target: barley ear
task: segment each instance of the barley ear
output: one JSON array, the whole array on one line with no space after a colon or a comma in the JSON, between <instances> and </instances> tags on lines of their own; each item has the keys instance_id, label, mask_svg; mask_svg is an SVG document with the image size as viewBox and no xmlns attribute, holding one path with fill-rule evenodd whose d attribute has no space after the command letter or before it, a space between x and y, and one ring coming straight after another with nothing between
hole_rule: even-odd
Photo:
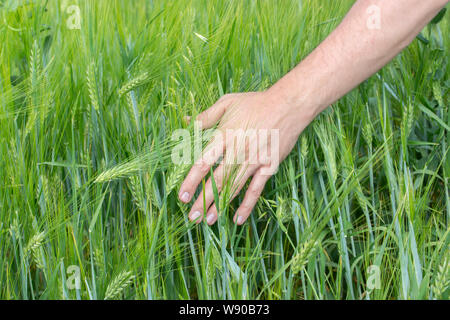
<instances>
[{"instance_id":1,"label":"barley ear","mask_svg":"<svg viewBox=\"0 0 450 320\"><path fill-rule=\"evenodd\" d=\"M44 261L41 250L42 245L45 237L45 233L41 232L34 235L29 241L26 246L24 251L26 257L32 256L33 261L40 270L44 269Z\"/></svg>"},{"instance_id":2,"label":"barley ear","mask_svg":"<svg viewBox=\"0 0 450 320\"><path fill-rule=\"evenodd\" d=\"M432 290L434 297L434 299L438 299L442 298L443 294L447 290L450 283L450 266L449 261L446 257L443 262L438 268L438 272L434 282L432 286Z\"/></svg>"},{"instance_id":3,"label":"barley ear","mask_svg":"<svg viewBox=\"0 0 450 320\"><path fill-rule=\"evenodd\" d=\"M93 62L88 66L86 74L87 84L90 101L95 110L98 111L100 106L97 84L94 69L95 66Z\"/></svg>"},{"instance_id":4,"label":"barley ear","mask_svg":"<svg viewBox=\"0 0 450 320\"><path fill-rule=\"evenodd\" d=\"M31 237L26 246L24 251L25 253L25 255L27 255L33 250L35 250L41 247L42 244L45 237L45 233L43 232L35 234Z\"/></svg>"},{"instance_id":5,"label":"barley ear","mask_svg":"<svg viewBox=\"0 0 450 320\"><path fill-rule=\"evenodd\" d=\"M301 245L297 253L292 260L291 269L294 274L296 274L305 268L305 267L309 261L313 256L319 244L320 243L316 240L311 239Z\"/></svg>"},{"instance_id":6,"label":"barley ear","mask_svg":"<svg viewBox=\"0 0 450 320\"><path fill-rule=\"evenodd\" d=\"M168 194L172 191L177 187L179 186L186 174L188 169L189 169L189 165L183 164L179 165L175 165L171 171L167 176L166 183L166 193Z\"/></svg>"},{"instance_id":7,"label":"barley ear","mask_svg":"<svg viewBox=\"0 0 450 320\"><path fill-rule=\"evenodd\" d=\"M129 178L130 186L130 190L133 197L133 200L137 207L143 212L145 212L146 207L146 203L143 191L143 187L140 180L138 176L133 176Z\"/></svg>"},{"instance_id":8,"label":"barley ear","mask_svg":"<svg viewBox=\"0 0 450 320\"><path fill-rule=\"evenodd\" d=\"M364 118L362 126L362 135L367 144L370 146L372 145L373 139L372 134L373 136L373 128L371 122L369 121L370 117L370 113L367 104L366 106L367 116L365 117Z\"/></svg>"},{"instance_id":9,"label":"barley ear","mask_svg":"<svg viewBox=\"0 0 450 320\"><path fill-rule=\"evenodd\" d=\"M148 73L146 72L144 72L144 73L129 81L122 86L119 90L119 96L122 96L127 93L146 83L149 77Z\"/></svg>"},{"instance_id":10,"label":"barley ear","mask_svg":"<svg viewBox=\"0 0 450 320\"><path fill-rule=\"evenodd\" d=\"M39 99L40 92L39 91L39 80L43 72L42 59L40 48L37 42L38 41L34 41L29 60L30 62L30 71L29 69L30 76L29 89L30 87L29 96L29 100L31 108L31 112L27 121L25 131L25 135L29 134L34 126L38 115Z\"/></svg>"},{"instance_id":11,"label":"barley ear","mask_svg":"<svg viewBox=\"0 0 450 320\"><path fill-rule=\"evenodd\" d=\"M131 272L124 271L119 274L112 280L108 286L106 291L104 300L108 300L115 299L120 296L123 292L132 282L135 277Z\"/></svg>"}]
</instances>

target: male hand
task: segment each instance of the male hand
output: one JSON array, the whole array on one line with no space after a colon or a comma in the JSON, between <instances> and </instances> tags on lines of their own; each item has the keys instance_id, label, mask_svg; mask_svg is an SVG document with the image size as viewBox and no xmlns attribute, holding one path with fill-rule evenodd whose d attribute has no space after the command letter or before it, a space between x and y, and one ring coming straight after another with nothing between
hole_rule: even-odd
<instances>
[{"instance_id":1,"label":"male hand","mask_svg":"<svg viewBox=\"0 0 450 320\"><path fill-rule=\"evenodd\" d=\"M312 121L313 115L306 113L301 113L279 99L277 94L269 90L262 92L257 92L230 94L224 95L212 106L196 118L202 129L208 129L220 122L214 137L199 159L195 162L180 188L179 197L182 202L189 203L202 179L209 173L212 166L221 159L214 172L214 180L219 194L223 189L227 182L233 186L228 202L238 195L248 179L252 177L244 198L234 216L234 222L241 225L247 220L263 190L266 183L276 171L280 162L285 159L294 146L300 133ZM206 211L206 220L209 225L215 224L219 215L215 203L211 177L206 182L204 189L195 201L189 214L190 220L200 223Z\"/></svg>"}]
</instances>

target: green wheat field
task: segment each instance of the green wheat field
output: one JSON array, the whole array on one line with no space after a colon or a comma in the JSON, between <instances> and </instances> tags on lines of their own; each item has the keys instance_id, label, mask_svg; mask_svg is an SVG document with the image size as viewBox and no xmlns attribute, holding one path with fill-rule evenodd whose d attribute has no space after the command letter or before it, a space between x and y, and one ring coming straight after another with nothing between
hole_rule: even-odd
<instances>
[{"instance_id":1,"label":"green wheat field","mask_svg":"<svg viewBox=\"0 0 450 320\"><path fill-rule=\"evenodd\" d=\"M296 0L271 1L151 0L35 0L0 0L0 299L449 299L450 274L450 205L449 192L450 176L449 49L449 13L437 16L401 55L315 119L300 137L297 146L268 183L249 221L240 228L231 219L243 196L230 203L219 199L221 215L216 226L194 225L186 219L190 208L177 200L178 189L189 167L171 164L172 134L178 128L194 129L182 117L195 115L209 107L224 93L265 90L305 57L337 26L354 1Z\"/></svg>"}]
</instances>

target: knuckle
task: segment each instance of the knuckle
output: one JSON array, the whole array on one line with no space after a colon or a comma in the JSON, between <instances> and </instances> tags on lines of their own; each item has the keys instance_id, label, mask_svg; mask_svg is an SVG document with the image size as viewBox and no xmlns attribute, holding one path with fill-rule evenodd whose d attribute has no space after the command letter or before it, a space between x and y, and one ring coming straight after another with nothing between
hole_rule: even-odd
<instances>
[{"instance_id":1,"label":"knuckle","mask_svg":"<svg viewBox=\"0 0 450 320\"><path fill-rule=\"evenodd\" d=\"M202 175L206 175L209 171L209 166L205 164L202 164L200 167L200 171Z\"/></svg>"},{"instance_id":2,"label":"knuckle","mask_svg":"<svg viewBox=\"0 0 450 320\"><path fill-rule=\"evenodd\" d=\"M205 111L202 115L203 115L202 119L204 122L208 122L210 117L210 114L209 109Z\"/></svg>"},{"instance_id":3,"label":"knuckle","mask_svg":"<svg viewBox=\"0 0 450 320\"><path fill-rule=\"evenodd\" d=\"M249 203L245 202L243 202L240 207L240 215L244 215L251 211L251 207Z\"/></svg>"},{"instance_id":4,"label":"knuckle","mask_svg":"<svg viewBox=\"0 0 450 320\"><path fill-rule=\"evenodd\" d=\"M259 195L259 189L254 187L248 189L249 196L253 198L257 198Z\"/></svg>"},{"instance_id":5,"label":"knuckle","mask_svg":"<svg viewBox=\"0 0 450 320\"><path fill-rule=\"evenodd\" d=\"M197 167L201 174L205 175L206 174L209 172L209 168L210 168L208 161L207 161L204 159L202 159L197 165Z\"/></svg>"},{"instance_id":6,"label":"knuckle","mask_svg":"<svg viewBox=\"0 0 450 320\"><path fill-rule=\"evenodd\" d=\"M260 168L259 173L260 175L265 176L273 176L278 170L279 165L269 164L271 165L266 165Z\"/></svg>"}]
</instances>

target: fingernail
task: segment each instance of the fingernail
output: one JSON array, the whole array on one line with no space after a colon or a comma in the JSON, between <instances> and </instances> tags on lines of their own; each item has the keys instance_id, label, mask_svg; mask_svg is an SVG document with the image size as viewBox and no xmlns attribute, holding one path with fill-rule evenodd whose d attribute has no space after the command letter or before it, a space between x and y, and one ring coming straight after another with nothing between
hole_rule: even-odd
<instances>
[{"instance_id":1,"label":"fingernail","mask_svg":"<svg viewBox=\"0 0 450 320\"><path fill-rule=\"evenodd\" d=\"M215 217L216 216L212 213L208 215L207 218L207 223L209 224L213 223Z\"/></svg>"},{"instance_id":2,"label":"fingernail","mask_svg":"<svg viewBox=\"0 0 450 320\"><path fill-rule=\"evenodd\" d=\"M242 216L238 216L237 220L237 224L240 225L244 222L244 218Z\"/></svg>"},{"instance_id":3,"label":"fingernail","mask_svg":"<svg viewBox=\"0 0 450 320\"><path fill-rule=\"evenodd\" d=\"M202 214L198 211L195 211L191 216L191 221L196 221L201 215Z\"/></svg>"},{"instance_id":4,"label":"fingernail","mask_svg":"<svg viewBox=\"0 0 450 320\"><path fill-rule=\"evenodd\" d=\"M189 196L190 196L188 192L184 192L181 197L181 200L184 202L188 202L189 200Z\"/></svg>"}]
</instances>

